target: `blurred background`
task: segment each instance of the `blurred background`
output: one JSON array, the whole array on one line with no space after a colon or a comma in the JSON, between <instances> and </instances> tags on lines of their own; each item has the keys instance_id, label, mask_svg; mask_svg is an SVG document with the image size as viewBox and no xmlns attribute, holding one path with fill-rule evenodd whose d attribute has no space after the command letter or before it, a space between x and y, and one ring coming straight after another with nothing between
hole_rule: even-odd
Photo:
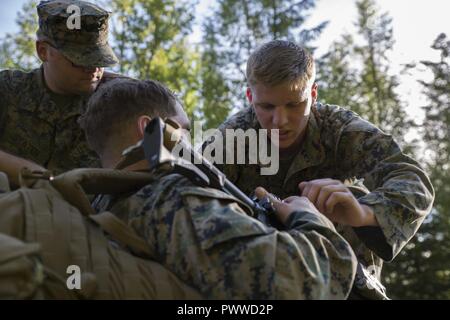
<instances>
[{"instance_id":1,"label":"blurred background","mask_svg":"<svg viewBox=\"0 0 450 320\"><path fill-rule=\"evenodd\" d=\"M450 1L442 0L272 0L97 0L91 0L111 12L110 41L121 62L113 71L141 78L152 78L164 83L179 95L192 119L202 121L204 129L214 128L230 115L246 105L245 63L250 53L261 43L276 38L292 40L309 48L314 54L317 64L317 81L319 85L319 101L349 108L394 136L406 151L420 162L430 175L436 192L436 198L433 210L417 234L396 259L383 267L383 281L390 296L397 299L450 299L450 19ZM0 5L0 69L13 68L28 70L40 65L34 49L35 32L37 28L36 0L1 0Z\"/></svg>"}]
</instances>

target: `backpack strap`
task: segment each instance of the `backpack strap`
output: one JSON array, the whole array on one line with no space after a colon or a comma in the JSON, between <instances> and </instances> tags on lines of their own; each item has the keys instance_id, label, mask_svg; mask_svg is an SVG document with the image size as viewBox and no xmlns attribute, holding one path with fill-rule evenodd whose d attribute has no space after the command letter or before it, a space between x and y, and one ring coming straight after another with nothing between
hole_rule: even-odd
<instances>
[{"instance_id":1,"label":"backpack strap","mask_svg":"<svg viewBox=\"0 0 450 320\"><path fill-rule=\"evenodd\" d=\"M90 215L89 218L94 221L107 233L112 236L113 239L118 241L122 244L128 246L136 255L152 258L154 257L154 253L150 249L149 245L145 241L143 238L139 237L133 229L118 218L113 214L109 212L103 212L95 215Z\"/></svg>"},{"instance_id":2,"label":"backpack strap","mask_svg":"<svg viewBox=\"0 0 450 320\"><path fill-rule=\"evenodd\" d=\"M142 261L143 265L139 266L141 258L137 257L131 260L122 250L110 252L110 256L115 258L110 261L109 267L114 268L117 263L122 266L122 277L127 281L119 281L117 284L123 291L122 295L128 299L169 299L174 297L173 288L168 284L172 282L169 278L169 272L165 270L158 264L150 260ZM100 226L100 228L121 244L126 246L135 254L141 257L153 259L153 255L149 245L140 237L136 234L134 230L113 214L109 212L104 212L90 216L88 218ZM151 273L143 276L144 269ZM93 255L98 254L93 251ZM147 266L151 264L151 269ZM146 281L146 285L142 284Z\"/></svg>"},{"instance_id":3,"label":"backpack strap","mask_svg":"<svg viewBox=\"0 0 450 320\"><path fill-rule=\"evenodd\" d=\"M43 266L39 260L40 246L36 243L25 243L18 239L6 234L0 233L0 299L37 299L42 298L42 285L44 281L45 275Z\"/></svg>"},{"instance_id":4,"label":"backpack strap","mask_svg":"<svg viewBox=\"0 0 450 320\"><path fill-rule=\"evenodd\" d=\"M109 212L102 212L102 213L90 216L90 220L94 221L107 233L116 241L123 245L126 245L136 256L130 259L127 252L119 250L110 253L110 262L108 267L114 270L117 264L121 266L122 278L125 281L118 281L121 279L115 279L115 286L121 289L116 292L112 292L113 296L122 292L122 296L128 299L160 299L164 300L171 299L202 299L202 296L194 289L188 286L179 279L170 271L154 260L155 254L144 240L136 234L134 230L113 214ZM94 248L93 255L97 254ZM97 270L96 274L100 274Z\"/></svg>"},{"instance_id":5,"label":"backpack strap","mask_svg":"<svg viewBox=\"0 0 450 320\"><path fill-rule=\"evenodd\" d=\"M9 181L7 175L3 172L0 171L0 193L5 193L10 191Z\"/></svg>"},{"instance_id":6,"label":"backpack strap","mask_svg":"<svg viewBox=\"0 0 450 320\"><path fill-rule=\"evenodd\" d=\"M120 170L106 169L75 169L55 177L50 181L53 187L58 190L65 199L72 205L79 209L82 214L87 216L95 214L95 210L92 207L87 194L118 194L130 192L141 188L153 180L153 175L148 172L137 172Z\"/></svg>"},{"instance_id":7,"label":"backpack strap","mask_svg":"<svg viewBox=\"0 0 450 320\"><path fill-rule=\"evenodd\" d=\"M97 279L96 299L111 299L121 297L120 293L117 288L113 288L109 287L110 279L109 280L111 269L110 262L108 241L101 230L92 223L86 223L91 252L90 250L90 259L92 262L92 269Z\"/></svg>"}]
</instances>

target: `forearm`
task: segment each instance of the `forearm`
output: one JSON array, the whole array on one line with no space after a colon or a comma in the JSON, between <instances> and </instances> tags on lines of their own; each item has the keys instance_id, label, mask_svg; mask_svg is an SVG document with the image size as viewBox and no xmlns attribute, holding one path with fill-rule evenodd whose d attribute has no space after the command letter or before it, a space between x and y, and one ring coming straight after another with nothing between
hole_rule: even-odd
<instances>
[{"instance_id":1,"label":"forearm","mask_svg":"<svg viewBox=\"0 0 450 320\"><path fill-rule=\"evenodd\" d=\"M353 176L364 179L364 186L371 192L358 198L359 203L368 207L372 210L379 227L379 230L370 226L363 227L357 233L361 240L378 255L385 260L392 260L400 251L405 244L412 238L431 209L434 197L434 191L428 176L415 160L404 154L392 138L378 131L371 132L347 132L342 137L338 154L343 156L337 160L344 166L342 172L346 172L348 178ZM385 239L384 243L380 243L379 239Z\"/></svg>"},{"instance_id":2,"label":"forearm","mask_svg":"<svg viewBox=\"0 0 450 320\"><path fill-rule=\"evenodd\" d=\"M414 235L431 209L434 197L434 190L425 172L410 158L401 154L394 156L379 164L369 177L368 182L372 190L369 194L362 197L359 200L360 204L369 206L372 210L383 233L387 243L391 248L390 254L382 257L385 260L392 260L400 251L403 247Z\"/></svg>"},{"instance_id":3,"label":"forearm","mask_svg":"<svg viewBox=\"0 0 450 320\"><path fill-rule=\"evenodd\" d=\"M293 269L293 273L297 273L308 272L304 279L305 285L312 289L311 296L304 298L315 299L342 299L346 298L351 289L356 269L356 258L350 246L344 238L337 232L329 219L324 216L306 212L293 212L286 223L289 234L295 242L294 247L300 252L299 256L302 260L302 265L297 265L297 271ZM292 244L288 243L287 251L292 252ZM277 263L282 267L283 263ZM284 270L279 269L280 273ZM282 241L278 240L281 245Z\"/></svg>"},{"instance_id":4,"label":"forearm","mask_svg":"<svg viewBox=\"0 0 450 320\"><path fill-rule=\"evenodd\" d=\"M162 237L163 233L157 233L159 256L163 257L163 263L180 277L201 291L205 296L216 299L345 299L350 291L356 267L356 259L349 245L334 229L333 224L324 217L306 213L296 213L289 225L291 229L286 232L280 232L264 226L256 220L234 213L229 210L220 222L217 217L204 220L199 218L197 213L191 213L193 220L184 220L191 215L178 213L170 233ZM159 225L152 229L167 230L167 226Z\"/></svg>"},{"instance_id":5,"label":"forearm","mask_svg":"<svg viewBox=\"0 0 450 320\"><path fill-rule=\"evenodd\" d=\"M10 154L0 150L0 171L4 172L7 175L11 185L15 187L19 186L19 175L20 171L23 167L27 167L31 170L45 170L45 168L29 160L24 159Z\"/></svg>"}]
</instances>

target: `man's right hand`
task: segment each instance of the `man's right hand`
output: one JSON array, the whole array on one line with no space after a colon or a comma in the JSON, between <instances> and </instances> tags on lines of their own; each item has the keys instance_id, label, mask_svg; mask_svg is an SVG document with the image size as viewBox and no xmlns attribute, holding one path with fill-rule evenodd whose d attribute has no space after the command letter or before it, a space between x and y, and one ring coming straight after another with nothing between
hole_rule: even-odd
<instances>
[{"instance_id":1,"label":"man's right hand","mask_svg":"<svg viewBox=\"0 0 450 320\"><path fill-rule=\"evenodd\" d=\"M10 154L0 150L0 171L4 172L8 177L11 187L15 188L19 186L19 175L20 171L23 167L27 167L29 169L33 171L35 170L40 171L45 171L45 168L29 160L24 159Z\"/></svg>"},{"instance_id":2,"label":"man's right hand","mask_svg":"<svg viewBox=\"0 0 450 320\"><path fill-rule=\"evenodd\" d=\"M314 205L307 197L292 196L285 199L281 201L277 199L271 194L262 187L256 187L255 194L260 200L267 196L269 197L276 212L278 219L285 225L291 213L295 211L306 211L311 213L315 213L319 215L321 214Z\"/></svg>"}]
</instances>

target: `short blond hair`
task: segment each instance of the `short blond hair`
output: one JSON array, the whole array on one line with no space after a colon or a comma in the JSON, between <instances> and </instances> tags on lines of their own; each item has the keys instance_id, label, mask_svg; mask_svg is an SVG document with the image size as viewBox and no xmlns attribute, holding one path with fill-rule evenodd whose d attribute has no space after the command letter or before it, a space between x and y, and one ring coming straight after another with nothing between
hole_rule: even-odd
<instances>
[{"instance_id":1,"label":"short blond hair","mask_svg":"<svg viewBox=\"0 0 450 320\"><path fill-rule=\"evenodd\" d=\"M312 56L307 50L291 41L279 40L274 40L264 44L251 54L247 62L247 67L246 71L247 81L249 86L259 83L268 86L275 86L284 83L289 83L300 88L305 88L308 83L313 83L315 79L315 71L314 60Z\"/></svg>"}]
</instances>

